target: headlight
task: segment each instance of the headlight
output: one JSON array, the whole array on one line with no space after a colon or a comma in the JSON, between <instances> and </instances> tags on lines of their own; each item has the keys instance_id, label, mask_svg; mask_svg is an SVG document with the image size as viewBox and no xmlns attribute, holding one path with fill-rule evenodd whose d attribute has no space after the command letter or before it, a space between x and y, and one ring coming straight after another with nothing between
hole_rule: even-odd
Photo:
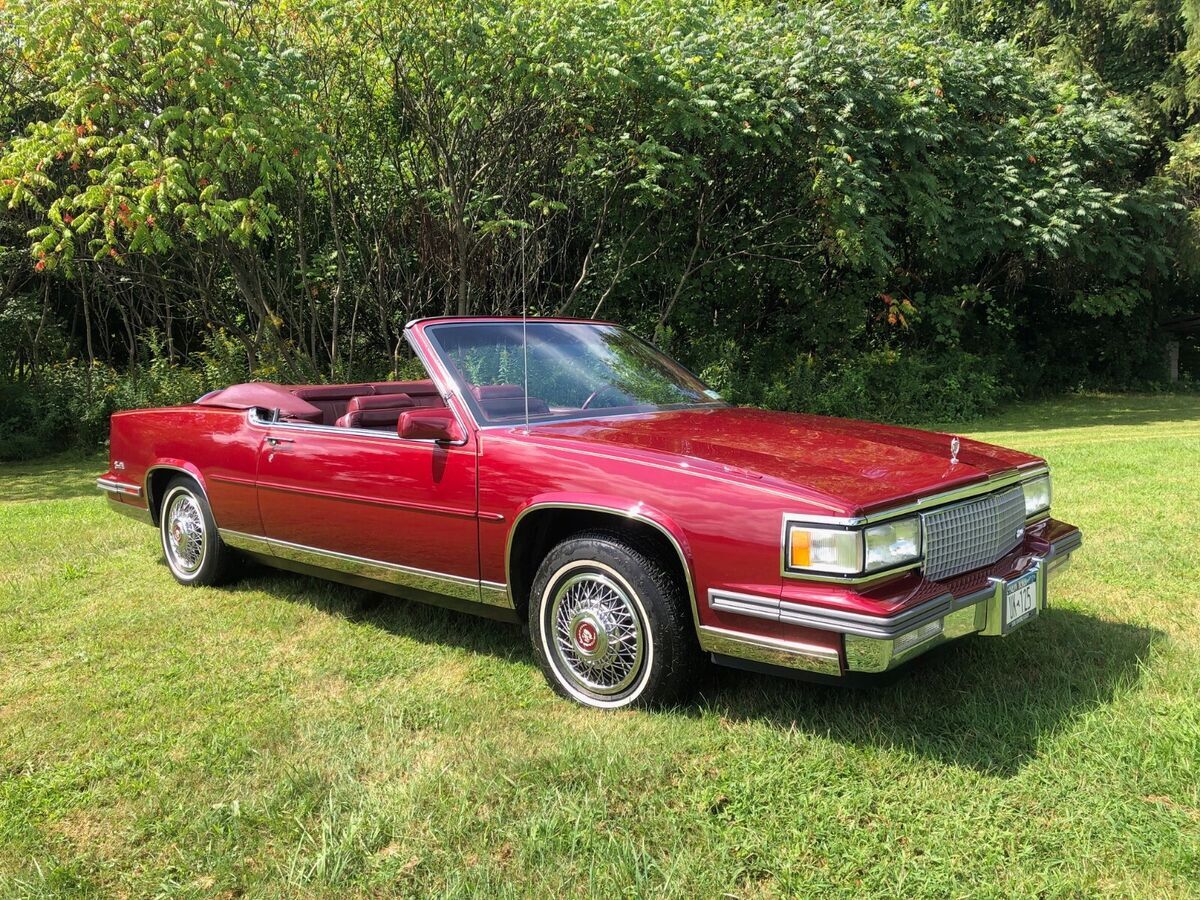
<instances>
[{"instance_id":1,"label":"headlight","mask_svg":"<svg viewBox=\"0 0 1200 900\"><path fill-rule=\"evenodd\" d=\"M1051 481L1050 476L1046 474L1021 483L1024 494L1026 519L1030 517L1049 510L1051 505Z\"/></svg>"},{"instance_id":2,"label":"headlight","mask_svg":"<svg viewBox=\"0 0 1200 900\"><path fill-rule=\"evenodd\" d=\"M789 525L786 554L790 569L834 574L849 575L857 574L861 569L862 547L861 532L850 529L831 529Z\"/></svg>"},{"instance_id":3,"label":"headlight","mask_svg":"<svg viewBox=\"0 0 1200 900\"><path fill-rule=\"evenodd\" d=\"M920 523L917 517L891 521L867 528L864 532L865 550L865 560L864 571L868 572L888 568L918 559L921 554Z\"/></svg>"},{"instance_id":4,"label":"headlight","mask_svg":"<svg viewBox=\"0 0 1200 900\"><path fill-rule=\"evenodd\" d=\"M914 517L886 522L863 529L841 529L789 524L786 533L785 557L789 571L854 576L889 569L919 559L921 554L920 525L918 519Z\"/></svg>"}]
</instances>

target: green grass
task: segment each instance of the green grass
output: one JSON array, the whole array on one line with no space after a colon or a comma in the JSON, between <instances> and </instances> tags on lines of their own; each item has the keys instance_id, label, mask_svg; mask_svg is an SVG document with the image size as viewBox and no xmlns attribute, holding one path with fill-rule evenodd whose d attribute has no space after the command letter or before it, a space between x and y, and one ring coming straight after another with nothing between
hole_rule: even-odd
<instances>
[{"instance_id":1,"label":"green grass","mask_svg":"<svg viewBox=\"0 0 1200 900\"><path fill-rule=\"evenodd\" d=\"M594 713L559 701L545 686L519 629L310 580L259 571L227 589L178 588L160 562L154 531L109 513L89 482L104 466L94 456L0 467L0 895L564 895L783 896L801 894L960 896L1196 895L1200 881L1200 405L1195 397L1091 397L1027 406L975 427L973 435L1046 455L1056 471L1055 514L1085 528L1087 544L1054 588L1054 607L1034 625L1003 640L969 639L922 660L894 685L855 692L721 670L694 704L669 712Z\"/></svg>"}]
</instances>

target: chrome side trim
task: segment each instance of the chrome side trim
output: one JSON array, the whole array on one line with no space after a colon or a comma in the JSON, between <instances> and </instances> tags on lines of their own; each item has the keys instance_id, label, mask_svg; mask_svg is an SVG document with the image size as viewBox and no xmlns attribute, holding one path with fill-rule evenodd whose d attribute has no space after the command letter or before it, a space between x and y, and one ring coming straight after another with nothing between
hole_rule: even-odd
<instances>
[{"instance_id":1,"label":"chrome side trim","mask_svg":"<svg viewBox=\"0 0 1200 900\"><path fill-rule=\"evenodd\" d=\"M508 606L516 608L515 599L512 595L512 579L511 570L513 541L519 525L526 515L538 510L551 509L574 509L594 511L632 519L651 526L665 536L677 555L683 570L695 627L700 628L697 599L689 561L675 537L662 525L640 512L640 501L627 509L622 509L579 503L548 501L531 505L520 512L514 520L508 532L505 551L505 573L508 584L507 589Z\"/></svg>"},{"instance_id":2,"label":"chrome side trim","mask_svg":"<svg viewBox=\"0 0 1200 900\"><path fill-rule=\"evenodd\" d=\"M222 540L232 547L387 583L500 607L510 608L507 590L498 590L492 582L484 590L478 579L436 572L322 549L226 529L218 529Z\"/></svg>"},{"instance_id":3,"label":"chrome side trim","mask_svg":"<svg viewBox=\"0 0 1200 900\"><path fill-rule=\"evenodd\" d=\"M706 652L771 665L835 676L841 674L840 655L836 649L821 646L750 634L709 626L701 626L698 631L702 649Z\"/></svg>"},{"instance_id":4,"label":"chrome side trim","mask_svg":"<svg viewBox=\"0 0 1200 900\"><path fill-rule=\"evenodd\" d=\"M714 610L775 621L779 621L779 599L716 589L709 589L708 594L708 605Z\"/></svg>"},{"instance_id":5,"label":"chrome side trim","mask_svg":"<svg viewBox=\"0 0 1200 900\"><path fill-rule=\"evenodd\" d=\"M97 478L96 485L99 490L105 491L111 493L115 493L138 497L142 496L142 488L137 485L104 478Z\"/></svg>"},{"instance_id":6,"label":"chrome side trim","mask_svg":"<svg viewBox=\"0 0 1200 900\"><path fill-rule=\"evenodd\" d=\"M483 581L479 581L480 595L480 600L485 603L506 608L512 608L508 595L507 585L493 582Z\"/></svg>"},{"instance_id":7,"label":"chrome side trim","mask_svg":"<svg viewBox=\"0 0 1200 900\"><path fill-rule=\"evenodd\" d=\"M820 608L784 600L780 604L780 621L784 623L847 634L883 639L895 637L949 613L959 605L948 592L893 616L877 616Z\"/></svg>"}]
</instances>

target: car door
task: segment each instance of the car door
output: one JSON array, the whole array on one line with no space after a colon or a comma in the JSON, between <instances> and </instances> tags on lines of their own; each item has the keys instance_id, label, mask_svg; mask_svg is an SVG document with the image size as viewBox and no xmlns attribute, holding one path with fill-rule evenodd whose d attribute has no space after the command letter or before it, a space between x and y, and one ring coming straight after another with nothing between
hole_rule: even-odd
<instances>
[{"instance_id":1,"label":"car door","mask_svg":"<svg viewBox=\"0 0 1200 900\"><path fill-rule=\"evenodd\" d=\"M277 556L373 579L472 600L479 599L478 543L475 440L472 436L460 447L402 438L387 432L270 422L260 423L262 438L257 474L258 499L264 532Z\"/></svg>"}]
</instances>

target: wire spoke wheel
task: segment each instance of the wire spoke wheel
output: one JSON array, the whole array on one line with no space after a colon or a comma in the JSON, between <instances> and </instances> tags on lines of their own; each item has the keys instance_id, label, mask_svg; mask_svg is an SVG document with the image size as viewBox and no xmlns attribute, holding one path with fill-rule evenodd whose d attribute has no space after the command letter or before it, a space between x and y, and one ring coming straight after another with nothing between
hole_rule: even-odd
<instances>
[{"instance_id":1,"label":"wire spoke wheel","mask_svg":"<svg viewBox=\"0 0 1200 900\"><path fill-rule=\"evenodd\" d=\"M164 547L172 568L184 575L195 573L203 563L207 542L207 537L203 513L196 498L185 490L179 490L170 498L164 518Z\"/></svg>"},{"instance_id":2,"label":"wire spoke wheel","mask_svg":"<svg viewBox=\"0 0 1200 900\"><path fill-rule=\"evenodd\" d=\"M601 695L618 694L630 686L639 675L645 650L645 626L634 603L623 586L604 574L590 571L573 575L563 581L556 590L550 607L548 624L552 629L552 647L561 671L583 689Z\"/></svg>"}]
</instances>

